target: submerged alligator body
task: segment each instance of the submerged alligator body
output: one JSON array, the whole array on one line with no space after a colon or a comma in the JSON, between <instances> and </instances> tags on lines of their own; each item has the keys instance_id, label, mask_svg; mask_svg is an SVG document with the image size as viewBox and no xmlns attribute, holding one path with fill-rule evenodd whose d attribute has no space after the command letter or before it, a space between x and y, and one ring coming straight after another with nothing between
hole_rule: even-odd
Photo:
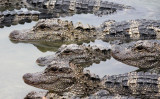
<instances>
[{"instance_id":1,"label":"submerged alligator body","mask_svg":"<svg viewBox=\"0 0 160 99\"><path fill-rule=\"evenodd\" d=\"M142 40L138 41L134 41L130 43L122 44L117 45L119 44L117 44L112 46L112 56L117 60L124 63L129 65L138 67L139 68L145 68L143 69L150 68L154 68L158 67L159 69L160 61L160 40Z\"/></svg>"},{"instance_id":2,"label":"submerged alligator body","mask_svg":"<svg viewBox=\"0 0 160 99\"><path fill-rule=\"evenodd\" d=\"M113 20L106 21L98 27L95 27L87 24L85 25L79 22L75 24L72 23L72 21L63 21L59 19L44 19L39 21L38 22L38 23L31 29L19 31L15 30L16 31L11 32L10 37L11 40L18 41L27 41L25 42L34 41L63 41L67 42L72 41L81 41L90 39L91 40L99 39L106 40L113 38L130 39L151 39L160 38L160 20L144 20L146 19L138 20L133 20L120 22L116 22Z\"/></svg>"}]
</instances>

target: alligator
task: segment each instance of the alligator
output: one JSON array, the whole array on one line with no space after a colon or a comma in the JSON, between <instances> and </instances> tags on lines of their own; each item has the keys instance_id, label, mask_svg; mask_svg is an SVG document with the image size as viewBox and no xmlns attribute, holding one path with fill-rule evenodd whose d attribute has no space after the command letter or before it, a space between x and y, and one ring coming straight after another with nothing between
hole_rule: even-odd
<instances>
[{"instance_id":1,"label":"alligator","mask_svg":"<svg viewBox=\"0 0 160 99\"><path fill-rule=\"evenodd\" d=\"M116 12L118 10L129 9L133 9L132 7L124 5L111 2L99 0L35 0L37 1L31 0L27 0L27 2L35 8L37 8L41 11L44 12L42 11L54 12L71 13L78 13L76 14L85 13L94 13L96 15L106 15Z\"/></svg>"},{"instance_id":2,"label":"alligator","mask_svg":"<svg viewBox=\"0 0 160 99\"><path fill-rule=\"evenodd\" d=\"M59 18L59 17L72 16L75 14L80 14L84 13L85 14L89 13L93 14L93 13L97 16L108 15L113 13L117 11L118 10L127 9L131 9L132 7L119 4L118 4L111 2L97 0L85 1L81 0L75 1L77 0L72 1L58 0L49 0L51 1L43 0L17 0L13 2L14 1L10 0L8 1L0 1L0 5L2 12L0 10L0 27L2 28L5 26L9 26L16 23L16 25L19 21L21 23L34 21L36 15L36 20L42 19ZM36 9L38 8L32 5L40 5L44 7L47 3L50 7L52 2L55 2L55 7L51 9L50 8L44 9ZM24 11L19 8L24 8L24 7L29 9L30 10ZM36 11L30 11L33 10L37 10L37 13ZM3 8L3 6L4 6L6 7L8 8ZM16 7L14 7L12 8L11 5ZM7 5L9 6L11 7L7 7L7 6ZM20 7L17 5L21 5ZM41 13L38 12L39 10ZM35 16L34 17L34 18L31 17ZM19 20L16 19L18 18ZM54 6L53 4L52 6ZM8 9L9 8L11 9ZM16 10L17 9L19 10Z\"/></svg>"},{"instance_id":3,"label":"alligator","mask_svg":"<svg viewBox=\"0 0 160 99\"><path fill-rule=\"evenodd\" d=\"M95 75L96 74L91 74L89 70L84 71L84 68L90 66L94 63L99 63L100 61L104 61L111 58L110 54L111 50L107 48L96 46L92 46L80 45L73 44L69 45L63 45L54 55L43 57L38 58L36 62L40 65L47 66L47 67L44 72L34 73L28 73L23 76L24 82L32 86L43 89L48 90L50 91L48 92L41 92L43 93L32 92L27 95L26 98L33 99L33 97L46 97L47 99L54 98L63 98L67 97L66 99L70 97L74 98L77 97L89 99L92 97L116 97L117 94L120 97L146 98L145 99L151 98L155 98L159 97L159 80L160 74L156 73L151 73L149 70L145 72L140 71L136 71L129 73L117 75L109 76L104 76L102 79ZM103 90L107 94L100 96L96 94L98 92Z\"/></svg>"},{"instance_id":4,"label":"alligator","mask_svg":"<svg viewBox=\"0 0 160 99\"><path fill-rule=\"evenodd\" d=\"M138 71L140 72L133 72L122 74L109 76L105 76L100 80L100 84L98 85L103 86L103 87L94 93L88 95L84 97L81 97L76 95L70 94L72 95L67 94L61 95L61 96L53 92L35 92L31 92L27 95L25 99L41 99L42 97L48 99L52 98L54 99L58 98L59 99L74 99L80 97L78 98L87 99L95 99L96 96L96 99L122 99L120 98L127 99L158 99L160 98L159 85L160 74ZM32 76L34 75L36 74L32 74ZM81 87L83 87L82 85ZM67 96L68 95L70 96Z\"/></svg>"},{"instance_id":5,"label":"alligator","mask_svg":"<svg viewBox=\"0 0 160 99\"><path fill-rule=\"evenodd\" d=\"M11 10L23 8L27 6L25 2L23 1L25 0L0 0L0 11L5 11L7 8L7 10Z\"/></svg>"},{"instance_id":6,"label":"alligator","mask_svg":"<svg viewBox=\"0 0 160 99\"><path fill-rule=\"evenodd\" d=\"M91 46L89 45L82 45L72 44L68 45L62 45L55 54L44 57L41 57L36 60L36 63L41 66L51 65L58 61L59 62L55 64L57 64L62 62L65 63L60 65L66 65L61 67L70 67L69 64L70 62L74 63L78 63L82 66L80 67L86 67L92 65L93 63L97 63L97 64L101 61L106 61L106 59L110 59L111 58L110 53L111 50L109 48L98 45Z\"/></svg>"},{"instance_id":7,"label":"alligator","mask_svg":"<svg viewBox=\"0 0 160 99\"><path fill-rule=\"evenodd\" d=\"M34 73L35 74L28 73L23 76L24 82L30 85L38 88L45 89L58 94L62 94L69 91L76 94L77 95L84 96L93 93L98 90L100 86L99 85L100 81L99 77L93 74L92 76L88 71L84 72L83 69L88 66L92 65L94 63L98 63L101 61L106 61L106 59L110 59L110 49L102 47L92 46L79 45L73 44L69 44L71 45L63 45L54 55L43 57L38 58L36 62L40 65L46 65L47 67L44 72ZM48 80L48 75L50 79L50 81L48 81Z\"/></svg>"},{"instance_id":8,"label":"alligator","mask_svg":"<svg viewBox=\"0 0 160 99\"><path fill-rule=\"evenodd\" d=\"M143 69L152 68L159 68L160 61L159 63L160 57L160 41L158 40L140 40L138 41L134 41L129 43L121 44L114 44L111 49L112 49L112 57L113 57L117 60L123 63L133 66Z\"/></svg>"},{"instance_id":9,"label":"alligator","mask_svg":"<svg viewBox=\"0 0 160 99\"><path fill-rule=\"evenodd\" d=\"M21 42L40 41L51 41L56 42L60 41L65 42L77 41L90 40L100 39L106 41L106 40L115 38L122 39L151 39L160 38L160 20L149 20L141 19L133 20L118 22L111 20L106 21L98 27L95 27L87 24L83 24L80 22L79 22L75 24L74 25L72 21L65 21L58 19L41 19L43 20L39 20L37 24L32 28L27 30L15 30L10 33L10 39L14 41Z\"/></svg>"},{"instance_id":10,"label":"alligator","mask_svg":"<svg viewBox=\"0 0 160 99\"><path fill-rule=\"evenodd\" d=\"M102 81L102 85L104 85L107 90L112 94L118 94L128 96L133 96L140 99L158 99L159 97L159 84L160 74L138 71L140 72L131 72L129 73L116 75L108 76L103 77Z\"/></svg>"},{"instance_id":11,"label":"alligator","mask_svg":"<svg viewBox=\"0 0 160 99\"><path fill-rule=\"evenodd\" d=\"M22 9L16 10L16 9L12 11L7 10L2 12L0 12L0 28L3 28L5 26L10 27L8 26L20 24L24 24L25 22L30 23L32 21L38 21L40 14L40 12L38 11L33 10L29 10L25 8L20 8ZM46 16L47 18L47 15Z\"/></svg>"}]
</instances>

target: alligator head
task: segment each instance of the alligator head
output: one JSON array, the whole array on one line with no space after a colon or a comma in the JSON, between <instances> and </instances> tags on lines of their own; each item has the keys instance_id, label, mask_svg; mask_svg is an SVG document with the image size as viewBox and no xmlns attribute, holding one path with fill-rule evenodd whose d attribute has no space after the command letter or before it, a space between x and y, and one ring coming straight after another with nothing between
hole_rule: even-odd
<instances>
[{"instance_id":1,"label":"alligator head","mask_svg":"<svg viewBox=\"0 0 160 99\"><path fill-rule=\"evenodd\" d=\"M109 58L110 60L110 50L106 48L94 46L89 46L72 44L70 45L64 45L57 51L55 55L40 58L36 61L41 65L47 65L47 67L44 72L38 73L32 73L34 74L29 73L24 75L23 78L25 82L26 83L30 85L35 87L52 91L59 93L67 92L67 91L80 95L86 95L90 93L93 93L101 87L99 85L100 81L99 77L93 74L93 75L88 71L85 72L83 71L84 67L89 66L94 63L99 62L105 60Z\"/></svg>"},{"instance_id":2,"label":"alligator head","mask_svg":"<svg viewBox=\"0 0 160 99\"><path fill-rule=\"evenodd\" d=\"M130 43L117 45L113 45L112 48L112 56L117 60L126 64L138 67L139 68L151 68L159 66L160 62L160 41L158 40L143 40L145 41L139 40L141 41L135 41Z\"/></svg>"},{"instance_id":3,"label":"alligator head","mask_svg":"<svg viewBox=\"0 0 160 99\"><path fill-rule=\"evenodd\" d=\"M87 95L91 93L93 93L99 89L100 89L100 78L95 75L91 75L88 71L83 73L84 72L78 71L77 72L77 67L76 65L71 63L70 66L72 67L65 67L49 65L45 70L44 72L34 73L28 73L23 76L24 82L32 86L43 89L48 90L51 92L53 92L59 95L62 95L67 92L72 93L79 96L83 96Z\"/></svg>"},{"instance_id":4,"label":"alligator head","mask_svg":"<svg viewBox=\"0 0 160 99\"><path fill-rule=\"evenodd\" d=\"M56 64L59 62L60 64L60 61L65 64L65 66L69 67L69 63L71 62L79 64L78 63L83 67L86 67L92 65L94 63L99 63L101 61L106 61L106 59L110 59L111 58L110 53L110 49L106 48L108 47L97 46L93 46L87 45L89 46L83 45L72 44L68 45L62 45L54 55L50 55L45 57L42 57L38 58L36 62L40 65L45 66L43 65Z\"/></svg>"},{"instance_id":5,"label":"alligator head","mask_svg":"<svg viewBox=\"0 0 160 99\"><path fill-rule=\"evenodd\" d=\"M95 31L95 27L88 25L84 25L81 23L80 22L74 25L73 25L72 21L63 21L59 19L41 19L43 20L39 20L37 24L31 29L23 30L19 31L19 30L12 31L9 37L10 37L11 40L16 41L56 41L71 41L88 40L90 38L94 38L95 34L94 36ZM91 34L89 33L92 32Z\"/></svg>"},{"instance_id":6,"label":"alligator head","mask_svg":"<svg viewBox=\"0 0 160 99\"><path fill-rule=\"evenodd\" d=\"M62 92L70 90L71 86L76 82L76 80L74 76L73 70L69 68L63 67L48 66L48 67L44 72L34 73L28 73L23 76L24 82L35 87L44 89L49 90L51 90L55 92Z\"/></svg>"}]
</instances>

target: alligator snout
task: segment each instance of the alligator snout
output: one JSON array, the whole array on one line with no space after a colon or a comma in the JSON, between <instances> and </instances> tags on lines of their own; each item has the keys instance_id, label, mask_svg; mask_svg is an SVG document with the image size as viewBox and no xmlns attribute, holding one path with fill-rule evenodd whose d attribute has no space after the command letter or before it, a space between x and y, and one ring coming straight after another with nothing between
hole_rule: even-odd
<instances>
[{"instance_id":1,"label":"alligator snout","mask_svg":"<svg viewBox=\"0 0 160 99\"><path fill-rule=\"evenodd\" d=\"M41 57L37 59L36 62L39 66L45 66L45 64L47 60L45 57Z\"/></svg>"},{"instance_id":2,"label":"alligator snout","mask_svg":"<svg viewBox=\"0 0 160 99\"><path fill-rule=\"evenodd\" d=\"M31 82L30 79L32 78L32 74L30 73L28 73L24 75L23 78L24 82L28 84L32 83Z\"/></svg>"},{"instance_id":3,"label":"alligator snout","mask_svg":"<svg viewBox=\"0 0 160 99\"><path fill-rule=\"evenodd\" d=\"M9 36L10 39L12 40L16 40L18 38L19 32L18 30L15 30L11 32Z\"/></svg>"},{"instance_id":4,"label":"alligator snout","mask_svg":"<svg viewBox=\"0 0 160 99\"><path fill-rule=\"evenodd\" d=\"M29 73L28 73L24 75L23 78L24 79L31 78L33 76Z\"/></svg>"}]
</instances>

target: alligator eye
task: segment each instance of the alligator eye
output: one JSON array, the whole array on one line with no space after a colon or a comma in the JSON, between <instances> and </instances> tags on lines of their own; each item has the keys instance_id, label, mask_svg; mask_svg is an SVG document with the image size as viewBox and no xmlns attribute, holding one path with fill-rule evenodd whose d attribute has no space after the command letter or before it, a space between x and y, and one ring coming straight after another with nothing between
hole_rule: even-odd
<instances>
[{"instance_id":1,"label":"alligator eye","mask_svg":"<svg viewBox=\"0 0 160 99\"><path fill-rule=\"evenodd\" d=\"M67 54L69 54L73 52L69 50L68 50L67 50L62 53Z\"/></svg>"},{"instance_id":2,"label":"alligator eye","mask_svg":"<svg viewBox=\"0 0 160 99\"><path fill-rule=\"evenodd\" d=\"M143 50L144 49L143 46L139 46L135 48L138 50Z\"/></svg>"},{"instance_id":3,"label":"alligator eye","mask_svg":"<svg viewBox=\"0 0 160 99\"><path fill-rule=\"evenodd\" d=\"M50 68L50 70L55 72L55 71L59 70L58 69L54 67L55 68Z\"/></svg>"},{"instance_id":4,"label":"alligator eye","mask_svg":"<svg viewBox=\"0 0 160 99\"><path fill-rule=\"evenodd\" d=\"M140 51L148 51L147 48L146 48L143 46L137 46L135 49L135 50Z\"/></svg>"},{"instance_id":5,"label":"alligator eye","mask_svg":"<svg viewBox=\"0 0 160 99\"><path fill-rule=\"evenodd\" d=\"M41 30L48 29L50 28L50 27L43 24L37 27Z\"/></svg>"},{"instance_id":6,"label":"alligator eye","mask_svg":"<svg viewBox=\"0 0 160 99\"><path fill-rule=\"evenodd\" d=\"M60 67L59 72L63 72L63 69L61 68Z\"/></svg>"},{"instance_id":7,"label":"alligator eye","mask_svg":"<svg viewBox=\"0 0 160 99\"><path fill-rule=\"evenodd\" d=\"M41 29L45 29L47 27L44 25L40 25L39 28Z\"/></svg>"},{"instance_id":8,"label":"alligator eye","mask_svg":"<svg viewBox=\"0 0 160 99\"><path fill-rule=\"evenodd\" d=\"M59 72L64 73L70 73L72 70L69 68L61 68L60 67Z\"/></svg>"}]
</instances>

